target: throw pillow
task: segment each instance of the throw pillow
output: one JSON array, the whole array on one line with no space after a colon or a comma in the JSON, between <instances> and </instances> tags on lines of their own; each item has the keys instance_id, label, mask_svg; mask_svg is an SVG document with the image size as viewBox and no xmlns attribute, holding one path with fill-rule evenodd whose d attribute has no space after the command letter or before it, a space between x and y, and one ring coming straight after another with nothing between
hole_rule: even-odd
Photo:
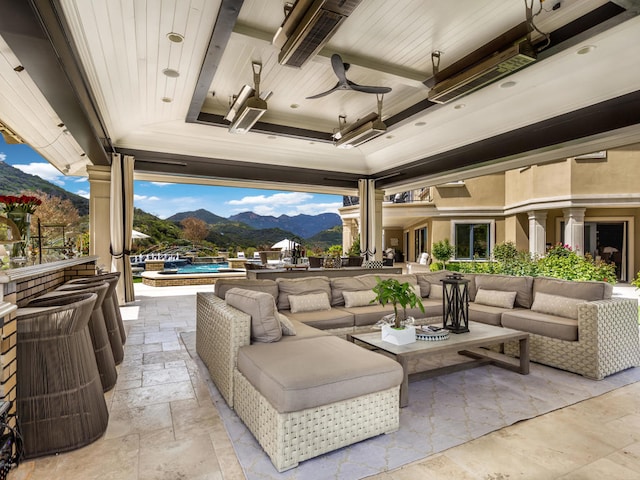
<instances>
[{"instance_id":1,"label":"throw pillow","mask_svg":"<svg viewBox=\"0 0 640 480\"><path fill-rule=\"evenodd\" d=\"M532 311L574 319L578 319L578 306L586 301L582 299L579 299L557 295L548 294L536 291L531 309Z\"/></svg>"},{"instance_id":2,"label":"throw pillow","mask_svg":"<svg viewBox=\"0 0 640 480\"><path fill-rule=\"evenodd\" d=\"M429 298L432 299L442 299L443 297L443 286L441 285L436 284L432 283L430 289Z\"/></svg>"},{"instance_id":3,"label":"throw pillow","mask_svg":"<svg viewBox=\"0 0 640 480\"><path fill-rule=\"evenodd\" d=\"M289 295L290 309L292 313L296 313L325 310L330 310L331 308L328 295L325 293L315 293L317 294L295 295Z\"/></svg>"},{"instance_id":4,"label":"throw pillow","mask_svg":"<svg viewBox=\"0 0 640 480\"><path fill-rule=\"evenodd\" d=\"M276 316L280 323L283 335L290 336L296 336L296 331L294 326L290 319L284 315L279 312L276 312Z\"/></svg>"},{"instance_id":5,"label":"throw pillow","mask_svg":"<svg viewBox=\"0 0 640 480\"><path fill-rule=\"evenodd\" d=\"M375 299L376 295L372 290L361 290L359 291L344 291L343 294L345 301L345 307L349 308L352 307L367 306L372 304L371 301Z\"/></svg>"},{"instance_id":6,"label":"throw pillow","mask_svg":"<svg viewBox=\"0 0 640 480\"><path fill-rule=\"evenodd\" d=\"M254 342L261 342L265 343L276 342L280 340L282 336L282 331L279 320L275 314L277 312L274 298L271 294L263 292L254 291L237 288L233 288L226 292L225 300L227 304L251 316L251 340Z\"/></svg>"},{"instance_id":7,"label":"throw pillow","mask_svg":"<svg viewBox=\"0 0 640 480\"><path fill-rule=\"evenodd\" d=\"M479 288L476 294L475 303L484 305L510 309L513 309L517 292L483 289L485 288Z\"/></svg>"}]
</instances>

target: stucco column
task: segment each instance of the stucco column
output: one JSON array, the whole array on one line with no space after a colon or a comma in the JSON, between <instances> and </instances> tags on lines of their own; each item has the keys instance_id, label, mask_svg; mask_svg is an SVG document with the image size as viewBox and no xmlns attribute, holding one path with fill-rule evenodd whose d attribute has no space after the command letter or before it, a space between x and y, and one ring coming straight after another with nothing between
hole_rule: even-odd
<instances>
[{"instance_id":1,"label":"stucco column","mask_svg":"<svg viewBox=\"0 0 640 480\"><path fill-rule=\"evenodd\" d=\"M547 211L529 211L528 213L529 227L529 251L532 256L544 256L546 249L546 227Z\"/></svg>"},{"instance_id":2,"label":"stucco column","mask_svg":"<svg viewBox=\"0 0 640 480\"><path fill-rule=\"evenodd\" d=\"M111 264L110 243L110 183L111 175L109 167L97 166L88 166L87 171L89 176L90 190L89 215L90 213L90 254L98 256L97 266L104 267L108 272Z\"/></svg>"},{"instance_id":3,"label":"stucco column","mask_svg":"<svg viewBox=\"0 0 640 480\"><path fill-rule=\"evenodd\" d=\"M343 254L345 254L351 247L356 237L359 233L357 220L354 218L342 218L343 226L343 233L342 238Z\"/></svg>"},{"instance_id":4,"label":"stucco column","mask_svg":"<svg viewBox=\"0 0 640 480\"><path fill-rule=\"evenodd\" d=\"M584 219L586 208L568 208L563 210L565 223L564 240L565 244L570 246L573 250L580 255L584 255Z\"/></svg>"}]
</instances>

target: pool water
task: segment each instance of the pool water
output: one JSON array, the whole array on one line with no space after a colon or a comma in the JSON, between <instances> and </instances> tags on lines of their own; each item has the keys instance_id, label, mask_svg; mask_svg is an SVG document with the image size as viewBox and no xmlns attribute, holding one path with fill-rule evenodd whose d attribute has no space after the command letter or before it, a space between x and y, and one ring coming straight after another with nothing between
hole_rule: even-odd
<instances>
[{"instance_id":1,"label":"pool water","mask_svg":"<svg viewBox=\"0 0 640 480\"><path fill-rule=\"evenodd\" d=\"M221 269L224 270L229 268L228 263L220 263L216 264L193 264L181 266L178 267L177 272L179 274L204 273L218 273Z\"/></svg>"}]
</instances>

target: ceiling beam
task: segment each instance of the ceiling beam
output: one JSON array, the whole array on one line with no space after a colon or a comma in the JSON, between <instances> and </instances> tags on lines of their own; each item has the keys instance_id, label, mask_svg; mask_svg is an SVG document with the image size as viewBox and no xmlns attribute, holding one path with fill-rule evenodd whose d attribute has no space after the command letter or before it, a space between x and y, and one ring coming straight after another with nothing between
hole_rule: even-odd
<instances>
[{"instance_id":1,"label":"ceiling beam","mask_svg":"<svg viewBox=\"0 0 640 480\"><path fill-rule=\"evenodd\" d=\"M275 165L252 162L247 162L217 158L158 152L124 148L117 148L120 153L126 155L133 155L135 159L135 172L141 174L162 174L180 177L206 177L211 179L253 181L259 182L288 184L332 187L350 190L357 189L357 181L365 176L358 174L335 171L330 171L281 165Z\"/></svg>"},{"instance_id":2,"label":"ceiling beam","mask_svg":"<svg viewBox=\"0 0 640 480\"><path fill-rule=\"evenodd\" d=\"M196 121L211 87L214 77L220 64L221 60L238 18L244 0L222 0L219 11L212 34L198 78L186 117L186 122L191 123Z\"/></svg>"},{"instance_id":3,"label":"ceiling beam","mask_svg":"<svg viewBox=\"0 0 640 480\"><path fill-rule=\"evenodd\" d=\"M511 158L515 156L526 157L529 153L542 149L552 149L560 145L612 131L634 126L640 131L640 90L514 130L442 153L426 157L409 164L376 173L375 177L379 179L376 184L380 189L393 184L412 183L416 178L431 176L457 170L466 170L491 163L498 163L503 159Z\"/></svg>"},{"instance_id":4,"label":"ceiling beam","mask_svg":"<svg viewBox=\"0 0 640 480\"><path fill-rule=\"evenodd\" d=\"M91 161L97 165L109 165L109 158L104 147L109 143L109 136L97 108L84 71L78 61L77 51L69 34L59 1L55 0L33 0L16 2L9 0L0 0L0 34L20 61L48 102Z\"/></svg>"}]
</instances>

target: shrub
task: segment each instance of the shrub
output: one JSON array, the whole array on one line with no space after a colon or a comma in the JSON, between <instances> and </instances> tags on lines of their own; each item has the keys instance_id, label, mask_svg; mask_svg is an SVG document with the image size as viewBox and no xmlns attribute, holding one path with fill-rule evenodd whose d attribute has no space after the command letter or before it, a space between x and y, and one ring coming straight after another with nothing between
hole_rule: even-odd
<instances>
[{"instance_id":1,"label":"shrub","mask_svg":"<svg viewBox=\"0 0 640 480\"><path fill-rule=\"evenodd\" d=\"M493 256L496 261L506 263L504 262L508 262L515 261L518 255L518 251L515 244L509 241L510 242L504 242L500 244L495 245L493 252Z\"/></svg>"},{"instance_id":2,"label":"shrub","mask_svg":"<svg viewBox=\"0 0 640 480\"><path fill-rule=\"evenodd\" d=\"M444 239L444 240L434 243L432 247L432 254L435 259L443 263L445 270L448 262L455 253L454 247L450 244L449 239Z\"/></svg>"}]
</instances>

